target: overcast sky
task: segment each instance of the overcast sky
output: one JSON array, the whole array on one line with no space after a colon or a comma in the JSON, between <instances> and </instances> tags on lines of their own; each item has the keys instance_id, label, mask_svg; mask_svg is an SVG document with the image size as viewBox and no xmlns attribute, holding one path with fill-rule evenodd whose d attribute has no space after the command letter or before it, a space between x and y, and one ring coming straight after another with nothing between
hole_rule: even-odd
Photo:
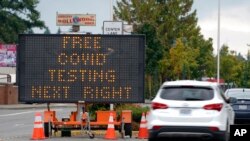
<instances>
[{"instance_id":1,"label":"overcast sky","mask_svg":"<svg viewBox=\"0 0 250 141\"><path fill-rule=\"evenodd\" d=\"M86 26L81 28L82 31L91 32L94 34L102 34L102 29L103 21L107 21L111 19L111 14L110 6L111 0L41 0L37 8L41 13L41 18L49 28L52 33L56 33L58 29L58 26L56 26L56 12L66 14L96 14L96 26L94 27ZM250 49L246 44L250 44L250 0L221 0L221 19L220 30L221 34L220 39L220 44L227 44L230 48L232 50L239 52L245 56L247 54L247 50ZM217 38L218 16L218 0L194 0L193 9L196 9L198 18L199 19L198 24L201 28L202 33L206 39L210 37L213 38L213 45L215 55L217 52ZM60 27L62 31L66 31L71 27ZM114 4L116 0L113 0ZM39 32L37 29L35 32Z\"/></svg>"}]
</instances>

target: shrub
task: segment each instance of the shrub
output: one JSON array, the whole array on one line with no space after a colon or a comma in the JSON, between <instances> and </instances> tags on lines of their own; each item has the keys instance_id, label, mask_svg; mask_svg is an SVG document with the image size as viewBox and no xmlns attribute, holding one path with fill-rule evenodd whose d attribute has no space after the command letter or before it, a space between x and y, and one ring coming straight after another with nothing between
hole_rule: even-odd
<instances>
[{"instance_id":1,"label":"shrub","mask_svg":"<svg viewBox=\"0 0 250 141\"><path fill-rule=\"evenodd\" d=\"M148 110L149 112L149 107L144 107L138 104L115 104L114 107L116 109L113 109L117 112L118 120L120 120L120 115L121 117L122 110L131 110L132 112L132 130L139 130L139 126L141 121L141 117L143 112L146 113ZM109 109L109 104L88 104L87 108L90 115L91 119L95 119L96 118L96 114L95 111L101 110L108 111Z\"/></svg>"},{"instance_id":2,"label":"shrub","mask_svg":"<svg viewBox=\"0 0 250 141\"><path fill-rule=\"evenodd\" d=\"M108 111L109 109L109 104L88 104L87 108L87 112L88 111L90 115L90 119L96 119L96 111Z\"/></svg>"},{"instance_id":3,"label":"shrub","mask_svg":"<svg viewBox=\"0 0 250 141\"><path fill-rule=\"evenodd\" d=\"M121 104L116 106L116 111L120 114L122 110L131 110L132 112L132 120L138 123L142 122L141 121L141 117L143 112L145 113L150 110L149 109L148 107L143 107L137 104Z\"/></svg>"},{"instance_id":4,"label":"shrub","mask_svg":"<svg viewBox=\"0 0 250 141\"><path fill-rule=\"evenodd\" d=\"M139 129L139 125L141 121L141 117L143 112L146 113L148 110L149 112L149 107L143 107L137 104L120 104L116 106L116 110L118 114L121 114L121 111L124 110L131 110L132 112L132 122L133 120L132 126L133 130L137 130Z\"/></svg>"}]
</instances>

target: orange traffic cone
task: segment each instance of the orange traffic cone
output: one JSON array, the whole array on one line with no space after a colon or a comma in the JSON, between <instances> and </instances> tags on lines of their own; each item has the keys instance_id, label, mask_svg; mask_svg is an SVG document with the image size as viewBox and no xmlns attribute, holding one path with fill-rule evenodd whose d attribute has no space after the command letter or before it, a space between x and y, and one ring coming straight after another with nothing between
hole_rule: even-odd
<instances>
[{"instance_id":1,"label":"orange traffic cone","mask_svg":"<svg viewBox=\"0 0 250 141\"><path fill-rule=\"evenodd\" d=\"M148 137L147 120L146 122L146 120L145 113L142 113L142 116L139 130L138 137L140 139L147 139Z\"/></svg>"},{"instance_id":2,"label":"orange traffic cone","mask_svg":"<svg viewBox=\"0 0 250 141\"><path fill-rule=\"evenodd\" d=\"M41 113L37 112L36 114L35 112L35 120L34 125L33 134L31 139L34 140L41 140L45 139L43 124L42 120Z\"/></svg>"},{"instance_id":3,"label":"orange traffic cone","mask_svg":"<svg viewBox=\"0 0 250 141\"><path fill-rule=\"evenodd\" d=\"M109 121L108 125L108 129L107 129L104 139L112 139L110 140L115 139L116 139L116 135L114 127L113 113L110 113Z\"/></svg>"}]
</instances>

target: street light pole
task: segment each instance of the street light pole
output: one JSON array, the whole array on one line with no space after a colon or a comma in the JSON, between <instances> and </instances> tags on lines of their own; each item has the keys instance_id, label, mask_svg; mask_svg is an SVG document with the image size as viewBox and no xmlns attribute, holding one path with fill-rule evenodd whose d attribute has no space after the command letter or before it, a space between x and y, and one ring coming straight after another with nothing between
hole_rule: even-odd
<instances>
[{"instance_id":1,"label":"street light pole","mask_svg":"<svg viewBox=\"0 0 250 141\"><path fill-rule=\"evenodd\" d=\"M220 81L220 0L218 0L218 25L217 40L217 83L219 84L220 83L219 79Z\"/></svg>"},{"instance_id":2,"label":"street light pole","mask_svg":"<svg viewBox=\"0 0 250 141\"><path fill-rule=\"evenodd\" d=\"M110 0L110 20L113 21L113 0ZM110 111L113 111L114 109L114 104L110 104Z\"/></svg>"},{"instance_id":3,"label":"street light pole","mask_svg":"<svg viewBox=\"0 0 250 141\"><path fill-rule=\"evenodd\" d=\"M110 0L110 20L113 21L113 0Z\"/></svg>"}]
</instances>

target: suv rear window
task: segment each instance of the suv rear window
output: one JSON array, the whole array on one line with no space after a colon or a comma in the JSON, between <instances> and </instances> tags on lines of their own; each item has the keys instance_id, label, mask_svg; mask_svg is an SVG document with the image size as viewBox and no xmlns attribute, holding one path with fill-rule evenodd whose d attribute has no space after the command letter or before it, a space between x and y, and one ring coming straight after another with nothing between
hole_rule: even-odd
<instances>
[{"instance_id":1,"label":"suv rear window","mask_svg":"<svg viewBox=\"0 0 250 141\"><path fill-rule=\"evenodd\" d=\"M233 97L239 99L250 99L250 91L242 89L237 89L239 90L229 90L226 94L227 97Z\"/></svg>"},{"instance_id":2,"label":"suv rear window","mask_svg":"<svg viewBox=\"0 0 250 141\"><path fill-rule=\"evenodd\" d=\"M193 87L187 86L183 87L184 86L180 87L163 87L160 91L160 97L163 99L171 100L188 101L200 101L211 100L214 96L214 92L212 88L206 87Z\"/></svg>"}]
</instances>

